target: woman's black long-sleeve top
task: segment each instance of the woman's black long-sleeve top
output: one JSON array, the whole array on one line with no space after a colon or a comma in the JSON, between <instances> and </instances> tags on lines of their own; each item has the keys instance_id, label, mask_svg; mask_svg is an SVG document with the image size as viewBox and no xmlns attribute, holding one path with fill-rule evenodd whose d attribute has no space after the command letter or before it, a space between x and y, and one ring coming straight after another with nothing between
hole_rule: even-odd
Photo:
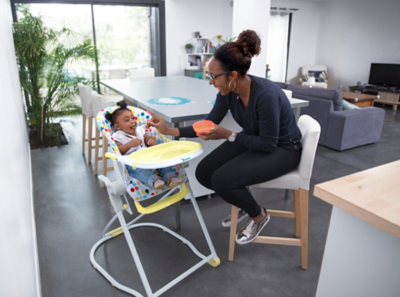
<instances>
[{"instance_id":1,"label":"woman's black long-sleeve top","mask_svg":"<svg viewBox=\"0 0 400 297\"><path fill-rule=\"evenodd\" d=\"M298 127L289 101L287 97L280 87L273 82L263 78L250 75L251 83L249 101L246 109L244 109L236 93L232 92L224 97L218 92L214 107L206 118L217 124L221 122L229 110L236 121L243 129L236 137L235 142L249 149L259 151L270 152L274 150L277 146L285 149L294 150L301 150L301 133ZM179 127L180 137L196 137L196 133L192 126Z\"/></svg>"}]
</instances>

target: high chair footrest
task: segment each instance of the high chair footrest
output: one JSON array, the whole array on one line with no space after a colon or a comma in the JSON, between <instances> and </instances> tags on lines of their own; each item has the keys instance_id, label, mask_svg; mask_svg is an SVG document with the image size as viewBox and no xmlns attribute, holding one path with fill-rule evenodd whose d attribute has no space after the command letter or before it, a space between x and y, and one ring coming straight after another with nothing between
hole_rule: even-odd
<instances>
[{"instance_id":1,"label":"high chair footrest","mask_svg":"<svg viewBox=\"0 0 400 297\"><path fill-rule=\"evenodd\" d=\"M135 201L135 205L139 213L146 214L154 213L174 204L183 199L188 193L188 189L186 185L186 183L182 183L181 188L181 190L177 193L166 198L158 201L157 202L146 207L144 207L137 201Z\"/></svg>"},{"instance_id":2,"label":"high chair footrest","mask_svg":"<svg viewBox=\"0 0 400 297\"><path fill-rule=\"evenodd\" d=\"M214 258L207 262L209 265L215 268L219 266L221 262L219 256L218 258Z\"/></svg>"}]
</instances>

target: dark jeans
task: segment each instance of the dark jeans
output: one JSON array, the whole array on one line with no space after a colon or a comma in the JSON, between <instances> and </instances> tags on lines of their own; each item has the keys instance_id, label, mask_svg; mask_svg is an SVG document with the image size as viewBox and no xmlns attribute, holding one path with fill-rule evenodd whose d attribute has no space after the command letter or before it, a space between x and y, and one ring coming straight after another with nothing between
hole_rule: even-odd
<instances>
[{"instance_id":1,"label":"dark jeans","mask_svg":"<svg viewBox=\"0 0 400 297\"><path fill-rule=\"evenodd\" d=\"M299 163L301 155L301 151L286 150L278 147L271 153L256 151L247 149L237 144L226 141L203 159L196 168L196 178L202 185L212 190L227 202L240 208L246 211L250 217L255 217L261 214L261 208L246 187L252 185L264 182L276 178L289 172L297 167Z\"/></svg>"}]
</instances>

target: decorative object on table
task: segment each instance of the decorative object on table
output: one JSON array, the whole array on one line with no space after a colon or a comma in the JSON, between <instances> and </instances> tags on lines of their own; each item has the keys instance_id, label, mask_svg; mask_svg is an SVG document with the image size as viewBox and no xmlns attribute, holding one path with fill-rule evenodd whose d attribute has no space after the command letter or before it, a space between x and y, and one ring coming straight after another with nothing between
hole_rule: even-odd
<instances>
[{"instance_id":1,"label":"decorative object on table","mask_svg":"<svg viewBox=\"0 0 400 297\"><path fill-rule=\"evenodd\" d=\"M151 104L160 105L179 105L186 104L191 102L191 100L184 98L172 96L168 97L154 98L147 101Z\"/></svg>"},{"instance_id":2,"label":"decorative object on table","mask_svg":"<svg viewBox=\"0 0 400 297\"><path fill-rule=\"evenodd\" d=\"M194 46L192 45L194 44L188 43L185 45L186 52L188 53L192 53L193 49Z\"/></svg>"},{"instance_id":3,"label":"decorative object on table","mask_svg":"<svg viewBox=\"0 0 400 297\"><path fill-rule=\"evenodd\" d=\"M200 32L194 32L194 37L197 38L201 38Z\"/></svg>"},{"instance_id":4,"label":"decorative object on table","mask_svg":"<svg viewBox=\"0 0 400 297\"><path fill-rule=\"evenodd\" d=\"M328 68L324 65L308 65L302 67L302 75L300 79L300 84L303 86L311 86L319 88L325 88L325 89L329 88L329 79L327 69ZM314 79L309 80L312 76Z\"/></svg>"}]
</instances>

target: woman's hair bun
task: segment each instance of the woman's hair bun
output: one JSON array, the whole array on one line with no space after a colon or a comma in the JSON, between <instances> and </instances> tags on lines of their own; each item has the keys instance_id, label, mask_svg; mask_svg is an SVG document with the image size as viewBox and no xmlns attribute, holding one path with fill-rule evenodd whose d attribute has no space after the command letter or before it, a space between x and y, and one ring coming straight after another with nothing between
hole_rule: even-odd
<instances>
[{"instance_id":1,"label":"woman's hair bun","mask_svg":"<svg viewBox=\"0 0 400 297\"><path fill-rule=\"evenodd\" d=\"M117 102L117 105L121 108L126 108L127 106L126 102L124 100L120 100L122 101Z\"/></svg>"},{"instance_id":2,"label":"woman's hair bun","mask_svg":"<svg viewBox=\"0 0 400 297\"><path fill-rule=\"evenodd\" d=\"M251 30L246 30L242 32L241 32L236 42L238 47L239 47L244 56L251 58L259 54L261 50L261 41L259 37L255 31Z\"/></svg>"}]
</instances>

